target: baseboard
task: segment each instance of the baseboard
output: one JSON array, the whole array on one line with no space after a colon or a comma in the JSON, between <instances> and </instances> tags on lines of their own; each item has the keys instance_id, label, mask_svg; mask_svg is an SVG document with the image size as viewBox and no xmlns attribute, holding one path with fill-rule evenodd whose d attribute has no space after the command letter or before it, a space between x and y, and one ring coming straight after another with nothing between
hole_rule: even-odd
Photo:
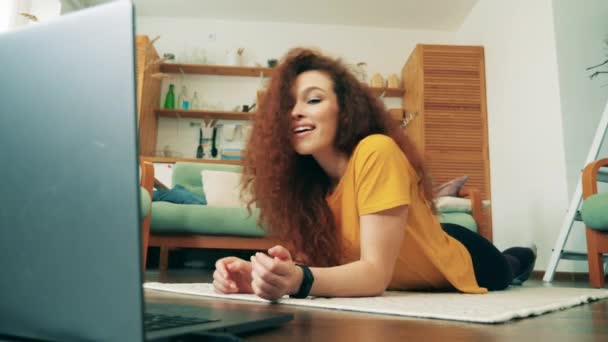
<instances>
[{"instance_id":1,"label":"baseboard","mask_svg":"<svg viewBox=\"0 0 608 342\"><path fill-rule=\"evenodd\" d=\"M554 276L554 281L562 281L583 282L589 282L589 274L586 272L556 272ZM538 280L542 280L542 279L546 271L533 271L530 279ZM608 274L604 277L608 280Z\"/></svg>"}]
</instances>

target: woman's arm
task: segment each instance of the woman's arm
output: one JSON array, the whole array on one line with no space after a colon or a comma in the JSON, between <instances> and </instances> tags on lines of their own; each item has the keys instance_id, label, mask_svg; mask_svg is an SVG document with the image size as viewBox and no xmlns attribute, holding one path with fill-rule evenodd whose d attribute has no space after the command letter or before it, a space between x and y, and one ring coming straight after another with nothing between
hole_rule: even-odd
<instances>
[{"instance_id":1,"label":"woman's arm","mask_svg":"<svg viewBox=\"0 0 608 342\"><path fill-rule=\"evenodd\" d=\"M399 254L404 235L407 219L408 207L405 205L360 217L360 260L344 265L327 268L310 268L315 279L310 295L321 296L374 296L381 295L386 289L392 278L395 263Z\"/></svg>"},{"instance_id":2,"label":"woman's arm","mask_svg":"<svg viewBox=\"0 0 608 342\"><path fill-rule=\"evenodd\" d=\"M395 263L400 251L406 225L408 209L406 205L393 208L360 217L360 260L344 265L326 268L310 268L315 279L310 295L319 296L341 297L352 296L377 296L383 293L391 280ZM258 296L270 300L279 298L286 294L294 294L298 292L303 278L302 270L291 261L291 257L285 248L278 246L269 249L270 256L260 253L251 258L253 267L252 276L252 288Z\"/></svg>"}]
</instances>

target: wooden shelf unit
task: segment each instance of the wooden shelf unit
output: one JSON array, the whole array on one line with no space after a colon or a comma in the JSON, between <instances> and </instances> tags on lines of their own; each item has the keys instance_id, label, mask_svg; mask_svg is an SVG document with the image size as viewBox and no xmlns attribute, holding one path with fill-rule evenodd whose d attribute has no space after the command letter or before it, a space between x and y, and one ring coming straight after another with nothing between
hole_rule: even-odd
<instances>
[{"instance_id":1,"label":"wooden shelf unit","mask_svg":"<svg viewBox=\"0 0 608 342\"><path fill-rule=\"evenodd\" d=\"M260 77L261 74L264 77L271 77L274 71L272 68L260 67L252 67L230 66L195 64L179 64L165 63L160 65L160 71L166 73L178 73L206 75L232 76L251 77ZM397 97L401 98L406 91L402 88L374 87L369 87L376 96L384 95L386 97Z\"/></svg>"},{"instance_id":2,"label":"wooden shelf unit","mask_svg":"<svg viewBox=\"0 0 608 342\"><path fill-rule=\"evenodd\" d=\"M188 162L203 162L213 164L222 164L241 165L243 161L237 160L227 160L207 159L189 158L167 157L152 157L144 156L141 160L156 163L165 163Z\"/></svg>"},{"instance_id":3,"label":"wooden shelf unit","mask_svg":"<svg viewBox=\"0 0 608 342\"><path fill-rule=\"evenodd\" d=\"M231 76L254 77L260 77L260 73L264 77L270 77L273 72L273 68L259 67L229 66L217 65L193 64L181 64L165 63L160 65L160 71L166 73L174 73L181 74L179 73L206 75Z\"/></svg>"},{"instance_id":4,"label":"wooden shelf unit","mask_svg":"<svg viewBox=\"0 0 608 342\"><path fill-rule=\"evenodd\" d=\"M200 110L167 109L159 108L155 109L155 113L162 117L182 117L202 119L210 119L243 120L248 120L252 119L256 112L246 112L224 111Z\"/></svg>"},{"instance_id":5,"label":"wooden shelf unit","mask_svg":"<svg viewBox=\"0 0 608 342\"><path fill-rule=\"evenodd\" d=\"M169 158L151 157L156 149L157 142L158 122L158 117L181 117L208 120L212 119L233 120L252 120L256 112L240 112L226 111L166 109L158 108L162 96L161 91L161 79L155 76L160 73L171 74L186 74L219 76L254 77L271 77L274 72L274 68L195 64L163 63L156 63L159 57L148 36L137 35L137 70L138 92L138 121L140 153L142 157L147 158L154 162L163 162L188 161L188 158ZM406 92L403 88L369 87L376 96L404 98ZM235 161L220 160L216 162L229 164ZM191 161L200 161L195 158ZM396 114L395 119L400 119Z\"/></svg>"},{"instance_id":6,"label":"wooden shelf unit","mask_svg":"<svg viewBox=\"0 0 608 342\"><path fill-rule=\"evenodd\" d=\"M381 96L384 92L384 97L395 97L402 98L405 93L405 89L401 88L391 88L373 87L369 87L376 96Z\"/></svg>"}]
</instances>

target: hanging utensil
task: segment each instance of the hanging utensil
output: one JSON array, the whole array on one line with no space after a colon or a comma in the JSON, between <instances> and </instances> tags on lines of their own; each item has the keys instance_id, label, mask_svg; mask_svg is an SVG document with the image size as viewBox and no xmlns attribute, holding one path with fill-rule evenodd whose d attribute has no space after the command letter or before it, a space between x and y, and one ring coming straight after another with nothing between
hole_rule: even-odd
<instances>
[{"instance_id":1,"label":"hanging utensil","mask_svg":"<svg viewBox=\"0 0 608 342\"><path fill-rule=\"evenodd\" d=\"M197 148L196 154L196 158L202 159L204 154L203 143L203 132L201 127L199 130L199 144Z\"/></svg>"},{"instance_id":2,"label":"hanging utensil","mask_svg":"<svg viewBox=\"0 0 608 342\"><path fill-rule=\"evenodd\" d=\"M216 140L217 128L215 127L213 127L212 142L211 155L214 159L216 157L218 153L218 149L216 147Z\"/></svg>"}]
</instances>

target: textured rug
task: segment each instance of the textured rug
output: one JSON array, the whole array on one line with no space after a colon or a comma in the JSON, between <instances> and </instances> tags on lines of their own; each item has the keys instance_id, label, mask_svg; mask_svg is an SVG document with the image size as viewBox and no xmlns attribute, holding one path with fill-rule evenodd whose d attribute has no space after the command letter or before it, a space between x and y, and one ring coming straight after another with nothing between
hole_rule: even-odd
<instances>
[{"instance_id":1,"label":"textured rug","mask_svg":"<svg viewBox=\"0 0 608 342\"><path fill-rule=\"evenodd\" d=\"M512 287L506 290L481 295L454 293L395 292L389 291L380 297L346 298L323 298L319 297L304 299L292 299L285 297L277 302L283 304L321 308L436 319L460 321L479 323L499 323L519 318L525 318L563 309L601 299L608 298L608 290L579 288L543 287ZM259 302L269 302L254 295L224 295L215 293L211 284L205 283L187 284L145 283L143 288L184 294Z\"/></svg>"}]
</instances>

